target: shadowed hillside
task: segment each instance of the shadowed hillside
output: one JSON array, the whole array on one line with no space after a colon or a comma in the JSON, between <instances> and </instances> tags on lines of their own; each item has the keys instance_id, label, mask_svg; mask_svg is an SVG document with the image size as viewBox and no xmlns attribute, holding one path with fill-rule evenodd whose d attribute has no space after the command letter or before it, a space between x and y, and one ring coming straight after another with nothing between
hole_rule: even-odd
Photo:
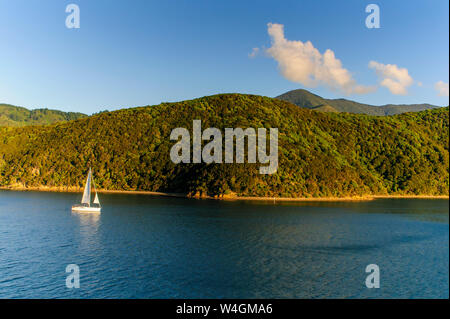
<instances>
[{"instance_id":1,"label":"shadowed hillside","mask_svg":"<svg viewBox=\"0 0 450 319\"><path fill-rule=\"evenodd\" d=\"M16 128L0 128L0 186L82 186L90 163L95 173L97 186L104 189L119 190L141 190L208 194L215 195L235 193L239 195L292 197L346 196L370 194L448 194L449 186L449 108L444 108L385 117L339 113L316 112L278 99L252 95L222 94L187 101L127 109L103 113L75 121L44 126L32 126ZM209 127L225 128L272 127L279 129L279 165L277 173L270 175L260 175L257 170L261 164L175 164L170 161L170 149L175 142L169 139L172 128L185 127L192 133L192 119L202 119L202 129Z\"/></svg>"},{"instance_id":2,"label":"shadowed hillside","mask_svg":"<svg viewBox=\"0 0 450 319\"><path fill-rule=\"evenodd\" d=\"M380 106L376 106L364 104L349 100L343 99L325 99L306 90L300 89L296 90L291 90L275 98L290 102L301 107L327 112L344 112L360 114L375 115L382 116L399 114L407 112L414 112L437 108L437 106L426 104L396 105L391 104Z\"/></svg>"}]
</instances>

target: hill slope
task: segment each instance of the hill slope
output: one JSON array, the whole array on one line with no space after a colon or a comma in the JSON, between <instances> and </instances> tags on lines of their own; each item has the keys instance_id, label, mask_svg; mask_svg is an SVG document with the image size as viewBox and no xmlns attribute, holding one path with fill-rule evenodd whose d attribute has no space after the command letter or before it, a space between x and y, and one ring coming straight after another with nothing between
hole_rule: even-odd
<instances>
[{"instance_id":1,"label":"hill slope","mask_svg":"<svg viewBox=\"0 0 450 319\"><path fill-rule=\"evenodd\" d=\"M319 196L345 196L371 194L449 194L449 154L448 150L449 108L445 108L415 113L409 113L388 117L317 112L276 99L252 95L222 94L188 101L128 109L99 114L80 120L40 127L0 128L0 186L82 186L91 162L98 188L121 190L140 190L197 193L212 195L234 193L244 196L314 197ZM202 128L217 127L224 131L224 127L276 127L279 131L279 165L277 173L272 175L259 175L258 170L260 164L173 164L170 159L170 149L175 142L169 139L172 128L185 127L192 133L192 119L202 119Z\"/></svg>"},{"instance_id":2,"label":"hill slope","mask_svg":"<svg viewBox=\"0 0 450 319\"><path fill-rule=\"evenodd\" d=\"M56 110L42 109L29 110L25 108L6 104L0 104L0 126L10 126L41 125L56 123L57 122L74 120L86 117L87 115L81 113L65 112L60 111Z\"/></svg>"},{"instance_id":3,"label":"hill slope","mask_svg":"<svg viewBox=\"0 0 450 319\"><path fill-rule=\"evenodd\" d=\"M379 116L400 114L407 112L414 112L437 108L437 106L426 104L396 105L388 104L390 105L376 106L359 103L354 101L343 99L325 99L306 90L300 89L296 90L291 90L275 98L290 102L299 106L302 107L324 111L330 111L329 107L338 112L344 112L360 114L375 115ZM323 106L329 106L326 108L322 109Z\"/></svg>"}]
</instances>

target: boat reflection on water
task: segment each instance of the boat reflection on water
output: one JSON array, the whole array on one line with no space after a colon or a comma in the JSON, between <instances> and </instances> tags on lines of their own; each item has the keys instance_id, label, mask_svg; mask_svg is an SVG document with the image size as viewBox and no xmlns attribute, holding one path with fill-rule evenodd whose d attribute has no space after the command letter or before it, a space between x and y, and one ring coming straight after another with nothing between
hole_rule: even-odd
<instances>
[{"instance_id":1,"label":"boat reflection on water","mask_svg":"<svg viewBox=\"0 0 450 319\"><path fill-rule=\"evenodd\" d=\"M101 213L86 212L72 211L71 214L75 219L79 221L78 234L79 232L79 249L85 254L96 254L101 248L101 241L99 231L99 227L101 223Z\"/></svg>"},{"instance_id":2,"label":"boat reflection on water","mask_svg":"<svg viewBox=\"0 0 450 319\"><path fill-rule=\"evenodd\" d=\"M78 217L80 221L80 226L83 227L88 226L95 227L95 229L97 229L99 224L101 213L99 212L88 212L72 211L71 214Z\"/></svg>"}]
</instances>

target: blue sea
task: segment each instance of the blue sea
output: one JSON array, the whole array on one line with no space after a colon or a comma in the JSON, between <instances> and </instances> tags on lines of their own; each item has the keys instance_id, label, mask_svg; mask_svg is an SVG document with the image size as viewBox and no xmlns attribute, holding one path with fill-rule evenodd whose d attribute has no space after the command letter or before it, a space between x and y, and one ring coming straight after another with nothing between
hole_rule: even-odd
<instances>
[{"instance_id":1,"label":"blue sea","mask_svg":"<svg viewBox=\"0 0 450 319\"><path fill-rule=\"evenodd\" d=\"M81 200L81 194L63 193L0 191L0 298L449 298L449 201L424 199L381 199L364 202L270 202L200 200L124 194L100 194L102 214L72 213L70 207ZM366 283L366 266L374 263L379 269L379 288L367 288ZM68 288L66 266L73 263L79 267L79 288Z\"/></svg>"}]
</instances>

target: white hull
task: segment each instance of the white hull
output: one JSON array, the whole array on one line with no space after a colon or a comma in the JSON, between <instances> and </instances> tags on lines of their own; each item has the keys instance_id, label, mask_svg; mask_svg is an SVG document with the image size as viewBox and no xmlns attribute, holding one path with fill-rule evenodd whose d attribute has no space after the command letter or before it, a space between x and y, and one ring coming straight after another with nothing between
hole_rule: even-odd
<instances>
[{"instance_id":1,"label":"white hull","mask_svg":"<svg viewBox=\"0 0 450 319\"><path fill-rule=\"evenodd\" d=\"M72 206L72 211L81 212L99 213L101 212L101 207L96 207L78 206Z\"/></svg>"}]
</instances>

